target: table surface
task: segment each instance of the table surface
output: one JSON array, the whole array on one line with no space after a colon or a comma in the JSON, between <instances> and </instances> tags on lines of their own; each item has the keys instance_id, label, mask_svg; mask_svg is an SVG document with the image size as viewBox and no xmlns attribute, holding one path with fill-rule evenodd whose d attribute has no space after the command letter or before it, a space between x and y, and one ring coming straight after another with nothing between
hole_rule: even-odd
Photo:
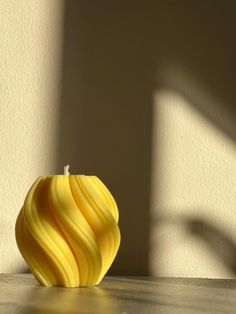
<instances>
[{"instance_id":1,"label":"table surface","mask_svg":"<svg viewBox=\"0 0 236 314\"><path fill-rule=\"evenodd\" d=\"M48 288L40 286L30 274L0 274L0 314L16 314L43 314L101 313L106 314L110 313L114 314L147 313L179 313L183 314L188 313L236 313L236 280L211 279L171 278L131 277L106 277L98 286L90 288L60 288L58 287Z\"/></svg>"}]
</instances>

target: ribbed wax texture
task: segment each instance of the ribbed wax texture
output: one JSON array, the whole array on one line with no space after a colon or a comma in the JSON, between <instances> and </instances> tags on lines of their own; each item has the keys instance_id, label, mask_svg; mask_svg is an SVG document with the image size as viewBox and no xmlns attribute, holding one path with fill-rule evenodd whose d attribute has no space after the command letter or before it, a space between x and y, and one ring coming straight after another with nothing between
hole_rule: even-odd
<instances>
[{"instance_id":1,"label":"ribbed wax texture","mask_svg":"<svg viewBox=\"0 0 236 314\"><path fill-rule=\"evenodd\" d=\"M44 286L59 286L66 287L93 286L100 282L110 267L117 253L120 243L120 233L118 225L119 214L116 202L107 188L96 176L74 175L51 176L39 177L28 192L23 206L16 221L16 242L21 253L36 279Z\"/></svg>"}]
</instances>

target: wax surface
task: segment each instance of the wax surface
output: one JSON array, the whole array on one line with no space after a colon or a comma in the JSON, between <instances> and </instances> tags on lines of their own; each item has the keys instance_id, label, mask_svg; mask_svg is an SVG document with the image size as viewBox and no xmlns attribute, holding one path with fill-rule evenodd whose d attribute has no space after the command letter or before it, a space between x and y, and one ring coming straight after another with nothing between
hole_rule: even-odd
<instances>
[{"instance_id":1,"label":"wax surface","mask_svg":"<svg viewBox=\"0 0 236 314\"><path fill-rule=\"evenodd\" d=\"M90 286L98 284L102 279L111 265L117 253L120 243L120 233L118 225L118 209L115 201L108 189L96 176L74 175L61 175L57 176L47 176L38 178L29 191L16 222L16 241L20 251L36 279L44 286L60 286L67 287Z\"/></svg>"}]
</instances>

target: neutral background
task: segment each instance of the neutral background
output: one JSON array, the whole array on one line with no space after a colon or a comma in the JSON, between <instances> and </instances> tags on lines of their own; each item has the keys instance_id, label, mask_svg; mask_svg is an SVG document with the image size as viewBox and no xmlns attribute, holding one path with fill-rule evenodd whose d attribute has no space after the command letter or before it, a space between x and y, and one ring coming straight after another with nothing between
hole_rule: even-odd
<instances>
[{"instance_id":1,"label":"neutral background","mask_svg":"<svg viewBox=\"0 0 236 314\"><path fill-rule=\"evenodd\" d=\"M14 236L15 221L29 187L38 176L62 172L64 164L71 163L71 173L97 174L112 191L120 209L120 224L122 235L121 249L111 271L117 274L171 276L216 277L234 277L236 272L236 145L235 109L236 89L236 26L234 1L139 1L111 2L103 0L98 2L49 0L20 1L6 0L0 3L0 161L1 170L0 183L0 248L1 252L0 272L12 272L25 271L26 267L16 247Z\"/></svg>"}]
</instances>

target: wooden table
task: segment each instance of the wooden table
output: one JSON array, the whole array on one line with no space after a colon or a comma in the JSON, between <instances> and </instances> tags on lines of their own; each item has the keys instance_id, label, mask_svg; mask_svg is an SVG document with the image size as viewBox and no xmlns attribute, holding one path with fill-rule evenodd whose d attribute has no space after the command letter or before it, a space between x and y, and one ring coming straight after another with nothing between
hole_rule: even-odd
<instances>
[{"instance_id":1,"label":"wooden table","mask_svg":"<svg viewBox=\"0 0 236 314\"><path fill-rule=\"evenodd\" d=\"M0 313L29 314L96 313L111 314L152 313L179 313L183 314L188 313L236 313L236 280L197 279L171 278L129 277L106 277L99 286L88 288L46 288L38 285L31 274L0 274Z\"/></svg>"}]
</instances>

